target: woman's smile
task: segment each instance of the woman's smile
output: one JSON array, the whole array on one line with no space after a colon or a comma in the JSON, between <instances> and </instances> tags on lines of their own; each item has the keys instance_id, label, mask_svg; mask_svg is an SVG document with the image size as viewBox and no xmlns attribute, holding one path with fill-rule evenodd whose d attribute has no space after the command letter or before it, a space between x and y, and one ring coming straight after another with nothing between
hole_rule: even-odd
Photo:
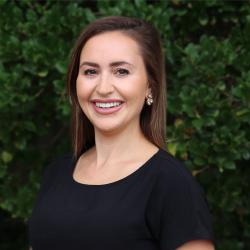
<instances>
[{"instance_id":1,"label":"woman's smile","mask_svg":"<svg viewBox=\"0 0 250 250\"><path fill-rule=\"evenodd\" d=\"M124 103L125 102L92 102L92 104L96 112L100 114L107 115L115 113L119 111L123 107Z\"/></svg>"},{"instance_id":2,"label":"woman's smile","mask_svg":"<svg viewBox=\"0 0 250 250\"><path fill-rule=\"evenodd\" d=\"M149 90L146 69L138 45L134 40L118 31L114 31L97 35L88 40L81 52L77 82L77 94L80 106L83 111L95 128L101 131L110 132L120 131L126 128L135 126L138 129L141 111L145 103L145 99Z\"/></svg>"}]
</instances>

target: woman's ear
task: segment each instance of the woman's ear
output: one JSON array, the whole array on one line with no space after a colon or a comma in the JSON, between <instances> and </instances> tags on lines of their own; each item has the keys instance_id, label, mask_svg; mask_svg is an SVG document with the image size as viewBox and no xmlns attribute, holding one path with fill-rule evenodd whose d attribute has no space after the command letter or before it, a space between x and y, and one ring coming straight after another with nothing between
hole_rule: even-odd
<instances>
[{"instance_id":1,"label":"woman's ear","mask_svg":"<svg viewBox=\"0 0 250 250\"><path fill-rule=\"evenodd\" d=\"M148 88L146 92L146 98L148 95L152 95L152 93L151 88Z\"/></svg>"}]
</instances>

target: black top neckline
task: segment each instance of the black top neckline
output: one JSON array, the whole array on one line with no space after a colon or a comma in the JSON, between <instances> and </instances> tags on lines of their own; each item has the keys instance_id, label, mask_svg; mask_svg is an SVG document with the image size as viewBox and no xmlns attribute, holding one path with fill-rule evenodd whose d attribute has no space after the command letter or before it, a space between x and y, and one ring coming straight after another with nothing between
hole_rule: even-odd
<instances>
[{"instance_id":1,"label":"black top neckline","mask_svg":"<svg viewBox=\"0 0 250 250\"><path fill-rule=\"evenodd\" d=\"M70 168L70 179L73 184L80 187L89 188L104 188L109 187L123 183L128 181L132 178L138 175L147 168L147 167L153 165L151 164L157 157L157 156L163 152L164 152L164 150L160 148L158 148L157 152L153 154L150 158L143 163L140 167L130 174L122 178L112 182L103 184L91 184L79 182L74 179L73 175L76 165L78 159L76 159L72 160Z\"/></svg>"}]
</instances>

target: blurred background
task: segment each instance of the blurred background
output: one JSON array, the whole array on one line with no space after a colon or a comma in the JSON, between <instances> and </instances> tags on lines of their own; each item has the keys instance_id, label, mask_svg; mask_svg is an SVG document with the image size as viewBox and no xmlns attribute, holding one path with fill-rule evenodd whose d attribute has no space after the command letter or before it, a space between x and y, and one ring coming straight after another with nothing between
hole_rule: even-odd
<instances>
[{"instance_id":1,"label":"blurred background","mask_svg":"<svg viewBox=\"0 0 250 250\"><path fill-rule=\"evenodd\" d=\"M70 108L66 93L66 73L70 53L80 31L90 22L97 18L112 15L122 15L142 18L152 23L160 31L165 51L168 95L167 110L167 148L170 153L183 161L204 188L213 217L215 236L218 250L250 250L250 115L250 1L223 1L219 0L195 1L184 0L154 1L139 0L105 1L62 1L0 0L0 187L0 250L28 250L27 223L40 183L43 170L55 157L72 151L70 139Z\"/></svg>"}]
</instances>

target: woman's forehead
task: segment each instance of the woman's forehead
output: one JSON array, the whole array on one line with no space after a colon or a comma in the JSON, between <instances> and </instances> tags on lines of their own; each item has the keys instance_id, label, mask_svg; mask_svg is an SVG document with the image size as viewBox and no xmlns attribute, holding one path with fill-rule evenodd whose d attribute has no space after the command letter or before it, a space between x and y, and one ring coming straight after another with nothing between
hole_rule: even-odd
<instances>
[{"instance_id":1,"label":"woman's forehead","mask_svg":"<svg viewBox=\"0 0 250 250\"><path fill-rule=\"evenodd\" d=\"M89 39L86 43L81 52L81 59L93 61L102 59L109 60L109 62L122 61L126 61L131 64L136 63L141 56L138 44L131 38L118 31L113 31L111 32L106 32L95 36Z\"/></svg>"}]
</instances>

